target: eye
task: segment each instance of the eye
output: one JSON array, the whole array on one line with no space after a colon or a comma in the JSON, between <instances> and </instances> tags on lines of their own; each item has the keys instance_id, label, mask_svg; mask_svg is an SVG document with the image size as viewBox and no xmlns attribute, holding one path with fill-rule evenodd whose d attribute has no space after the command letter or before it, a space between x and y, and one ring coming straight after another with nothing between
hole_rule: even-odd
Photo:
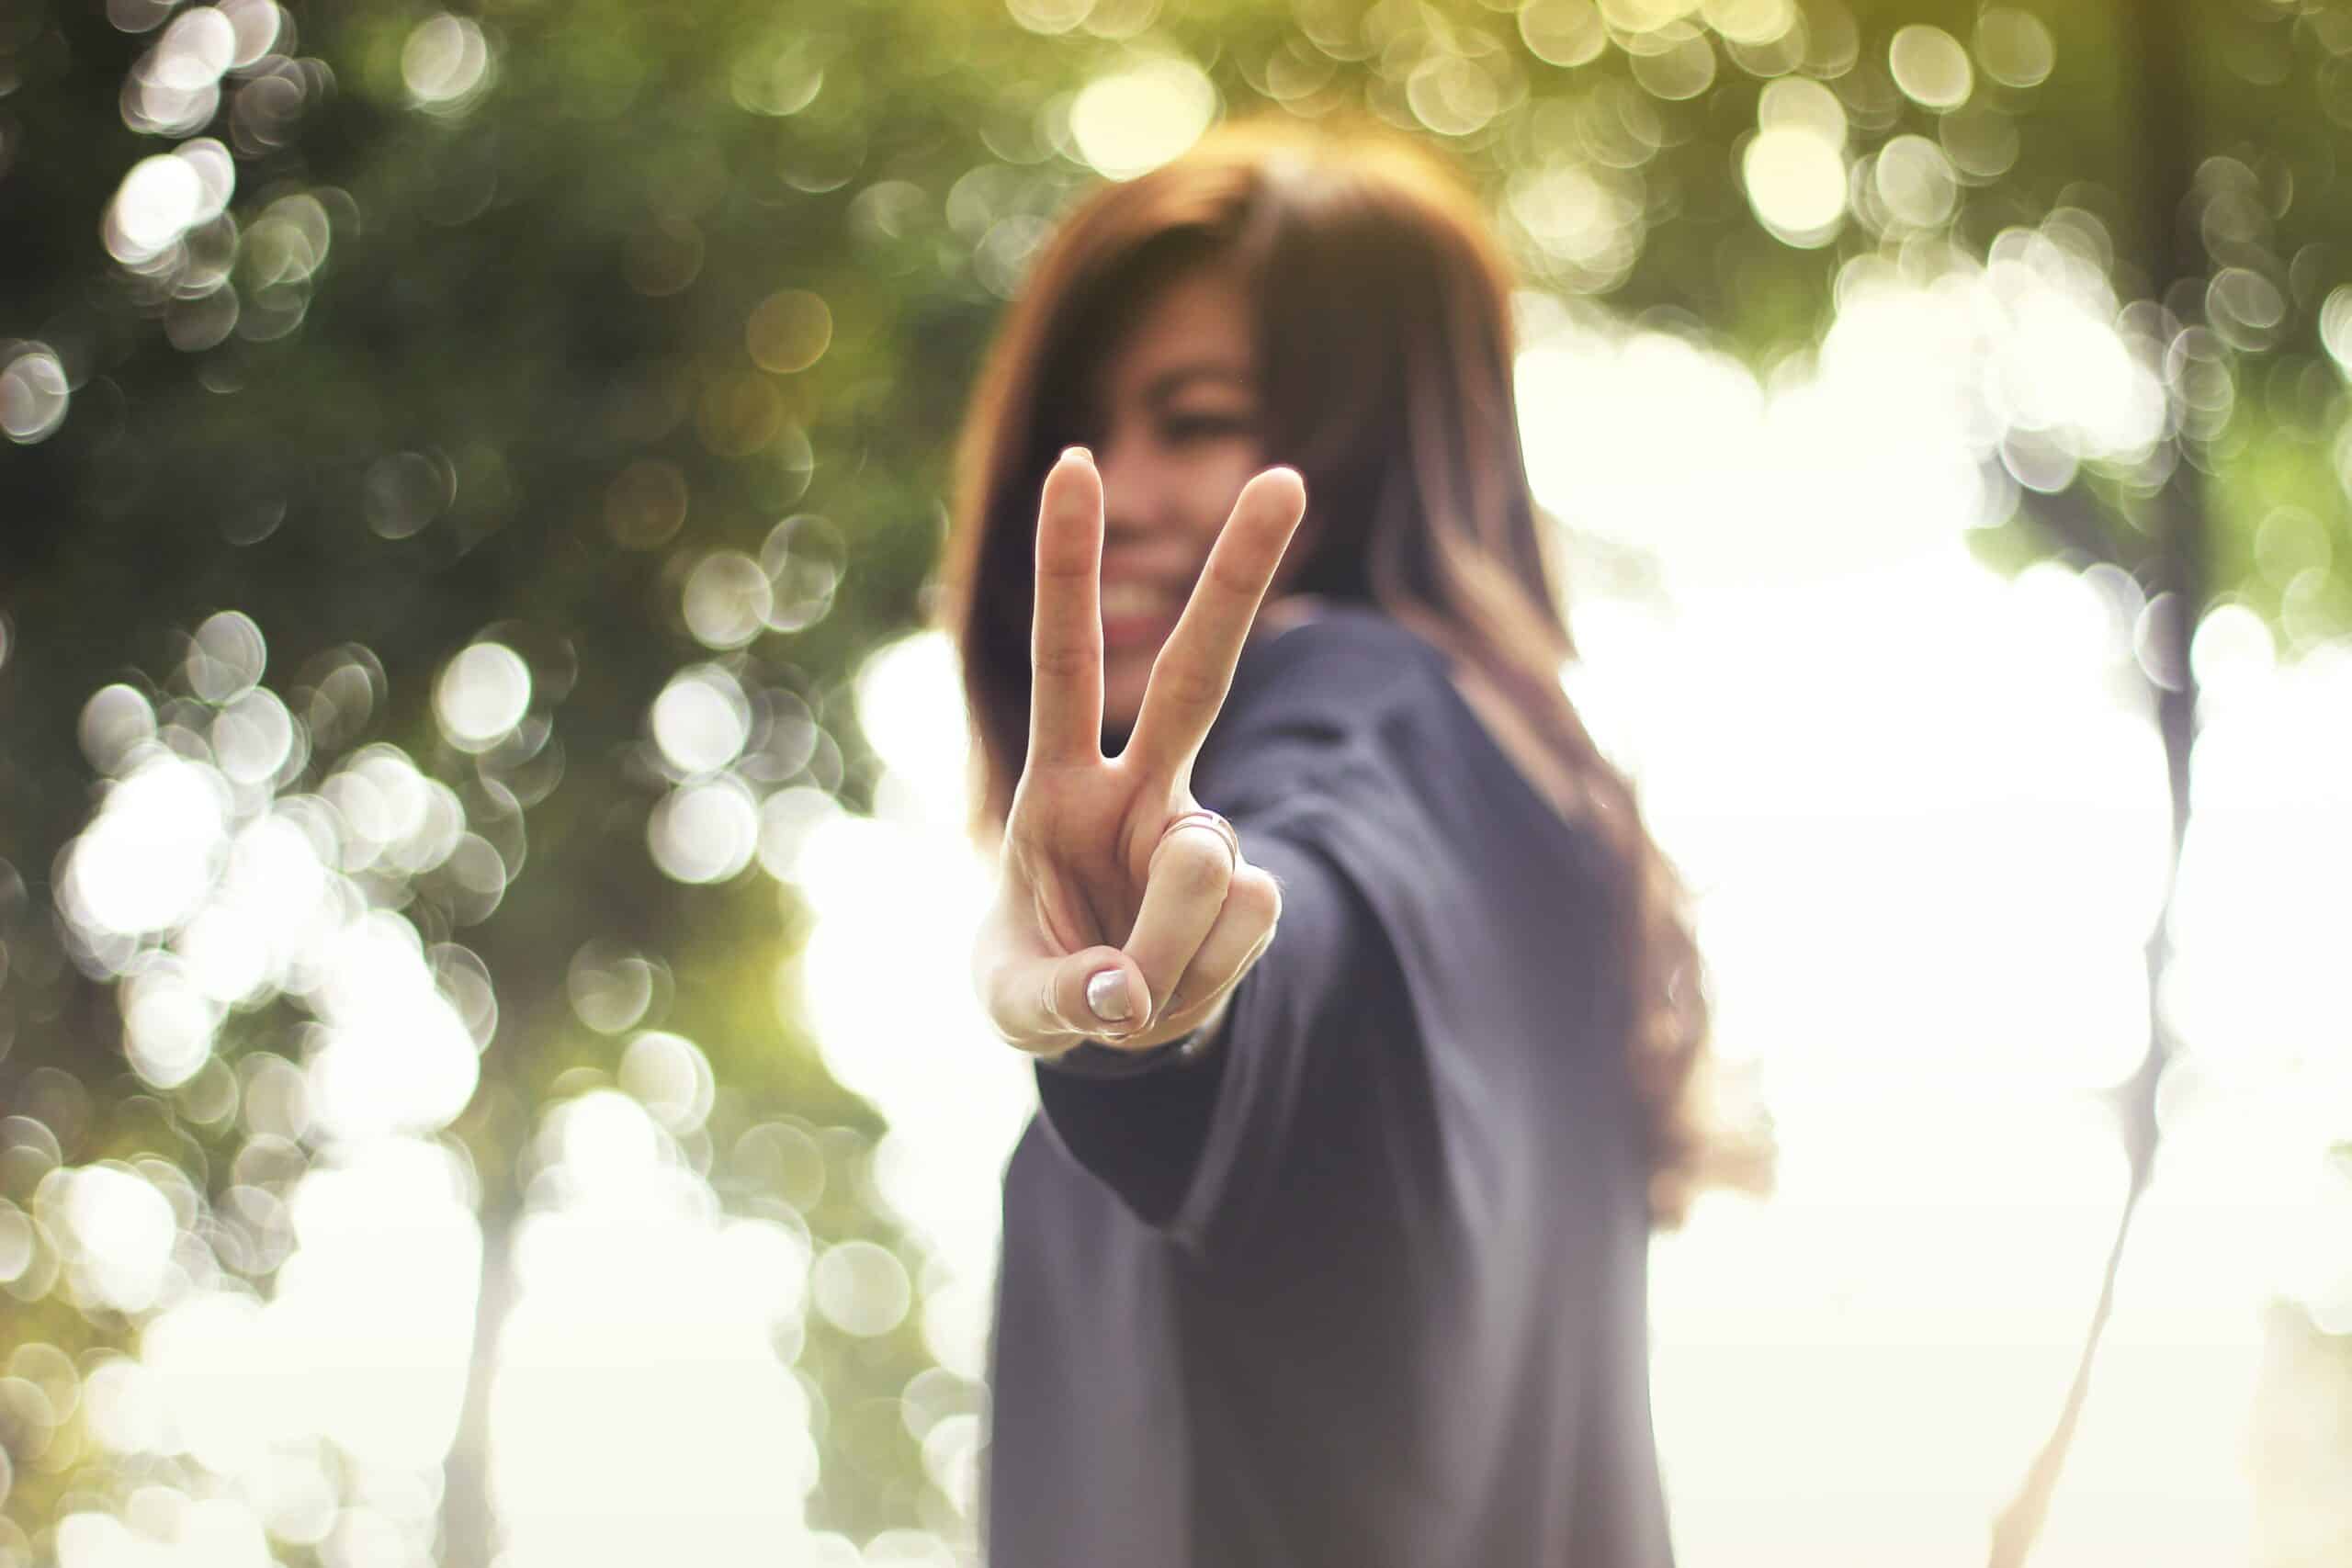
<instances>
[{"instance_id":1,"label":"eye","mask_svg":"<svg viewBox=\"0 0 2352 1568\"><path fill-rule=\"evenodd\" d=\"M1244 415L1204 412L1170 413L1162 422L1162 437L1172 444L1248 434L1252 423Z\"/></svg>"}]
</instances>

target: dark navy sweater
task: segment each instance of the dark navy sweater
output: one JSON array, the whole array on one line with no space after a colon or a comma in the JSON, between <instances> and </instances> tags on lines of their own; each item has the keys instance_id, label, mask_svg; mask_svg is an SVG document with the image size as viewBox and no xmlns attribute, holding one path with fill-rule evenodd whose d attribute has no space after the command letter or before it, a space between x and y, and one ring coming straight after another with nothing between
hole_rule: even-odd
<instances>
[{"instance_id":1,"label":"dark navy sweater","mask_svg":"<svg viewBox=\"0 0 2352 1568\"><path fill-rule=\"evenodd\" d=\"M1087 1071L1103 1046L1035 1066L1041 1105L1007 1166L981 1521L991 1568L1661 1568L1671 1561L1650 1417L1646 1361L1645 1172L1622 1040L1623 1001L1606 969L1597 844L1540 796L1469 709L1434 648L1370 607L1340 606L1247 648L1192 781L1196 797L1233 820L1247 856L1283 884L1281 924L1204 1054L1118 1077Z\"/></svg>"}]
</instances>

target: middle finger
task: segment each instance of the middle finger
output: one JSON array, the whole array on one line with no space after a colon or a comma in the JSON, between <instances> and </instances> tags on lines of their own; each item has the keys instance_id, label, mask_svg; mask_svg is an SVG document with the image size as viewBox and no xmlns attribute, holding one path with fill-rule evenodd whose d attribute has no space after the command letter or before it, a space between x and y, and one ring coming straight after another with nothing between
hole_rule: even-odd
<instances>
[{"instance_id":1,"label":"middle finger","mask_svg":"<svg viewBox=\"0 0 2352 1568\"><path fill-rule=\"evenodd\" d=\"M1136 758L1148 777L1174 781L1196 754L1223 704L1250 627L1306 507L1304 483L1294 469L1280 467L1261 472L1244 486L1180 618L1155 660L1125 756Z\"/></svg>"},{"instance_id":2,"label":"middle finger","mask_svg":"<svg viewBox=\"0 0 2352 1568\"><path fill-rule=\"evenodd\" d=\"M1205 1007L1253 964L1270 940L1279 921L1281 895L1274 876L1260 867L1245 864L1233 876L1218 918L1189 962L1170 1000L1170 1017L1193 1013Z\"/></svg>"}]
</instances>

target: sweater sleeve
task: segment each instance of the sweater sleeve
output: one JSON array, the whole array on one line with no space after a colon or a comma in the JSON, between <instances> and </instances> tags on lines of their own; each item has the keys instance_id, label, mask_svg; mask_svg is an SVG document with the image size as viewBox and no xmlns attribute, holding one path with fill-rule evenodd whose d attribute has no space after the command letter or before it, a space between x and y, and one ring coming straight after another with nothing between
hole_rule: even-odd
<instances>
[{"instance_id":1,"label":"sweater sleeve","mask_svg":"<svg viewBox=\"0 0 2352 1568\"><path fill-rule=\"evenodd\" d=\"M1322 1076L1341 1071L1355 1013L1373 975L1396 968L1374 910L1312 830L1312 812L1274 810L1230 817L1249 862L1272 873L1282 888L1282 917L1274 939L1232 992L1224 1019L1194 1054L1168 1054L1114 1077L1041 1060L1036 1068L1039 1107L1064 1150L1116 1193L1136 1218L1196 1248L1206 1248L1232 1215L1232 1188L1245 1168L1271 1177L1291 1138L1326 1109L1312 1101Z\"/></svg>"},{"instance_id":2,"label":"sweater sleeve","mask_svg":"<svg viewBox=\"0 0 2352 1568\"><path fill-rule=\"evenodd\" d=\"M1346 1230L1442 1235L1474 1192L1478 1152L1447 1132L1465 1108L1455 1052L1496 1032L1495 1008L1531 990L1497 976L1528 912L1509 893L1526 845L1501 840L1476 846L1464 832L1486 818L1484 780L1467 776L1442 659L1427 645L1374 611L1333 613L1244 653L1227 705L1195 767L1194 795L1234 823L1246 859L1273 874L1283 890L1282 914L1270 947L1234 987L1224 1024L1204 1052L1159 1056L1125 1077L1089 1077L1041 1059L1035 1067L1045 1129L1076 1165L1103 1184L1136 1219L1197 1256L1339 1247Z\"/></svg>"},{"instance_id":3,"label":"sweater sleeve","mask_svg":"<svg viewBox=\"0 0 2352 1568\"><path fill-rule=\"evenodd\" d=\"M1396 976L1396 961L1374 908L1317 832L1314 809L1278 807L1231 817L1248 860L1272 874L1282 888L1282 913L1272 944L1232 991L1225 1018L1196 1052L1167 1054L1135 1070L1107 1077L1040 1060L1035 1068L1041 1110L1052 1134L1077 1163L1110 1188L1136 1218L1197 1252L1216 1247L1250 1224L1257 1198L1278 1188L1295 1148L1360 1097L1340 1080L1358 1066L1348 1060L1365 1003L1384 989L1377 977Z\"/></svg>"}]
</instances>

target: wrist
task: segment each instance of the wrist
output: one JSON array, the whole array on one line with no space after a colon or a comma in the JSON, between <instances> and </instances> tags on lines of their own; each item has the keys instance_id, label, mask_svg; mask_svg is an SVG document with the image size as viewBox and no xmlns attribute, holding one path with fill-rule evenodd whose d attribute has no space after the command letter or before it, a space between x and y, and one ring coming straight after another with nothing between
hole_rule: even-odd
<instances>
[{"instance_id":1,"label":"wrist","mask_svg":"<svg viewBox=\"0 0 2352 1568\"><path fill-rule=\"evenodd\" d=\"M1148 1031L1138 1042L1081 1039L1057 1054L1038 1056L1041 1063L1052 1067L1096 1077L1125 1077L1197 1059L1216 1042L1228 1013L1231 994L1229 989L1207 1015L1179 1033L1154 1038Z\"/></svg>"}]
</instances>

